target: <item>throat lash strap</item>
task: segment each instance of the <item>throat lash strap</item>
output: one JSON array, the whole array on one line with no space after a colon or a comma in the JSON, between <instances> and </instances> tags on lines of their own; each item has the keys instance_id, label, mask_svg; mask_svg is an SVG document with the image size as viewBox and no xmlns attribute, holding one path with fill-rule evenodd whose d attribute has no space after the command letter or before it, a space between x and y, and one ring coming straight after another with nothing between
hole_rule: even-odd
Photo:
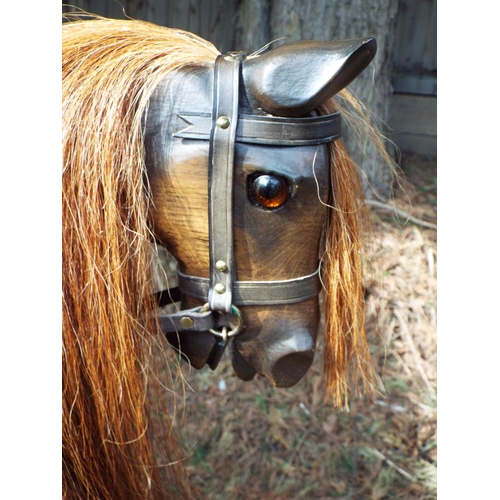
<instances>
[{"instance_id":1,"label":"throat lash strap","mask_svg":"<svg viewBox=\"0 0 500 500\"><path fill-rule=\"evenodd\" d=\"M238 105L240 68L243 54L236 53L230 55L218 56L215 63L213 105L212 119L209 154L209 187L210 283L208 302L211 310L230 313L232 304L232 286L234 273L232 207L234 156L236 132L238 121Z\"/></svg>"}]
</instances>

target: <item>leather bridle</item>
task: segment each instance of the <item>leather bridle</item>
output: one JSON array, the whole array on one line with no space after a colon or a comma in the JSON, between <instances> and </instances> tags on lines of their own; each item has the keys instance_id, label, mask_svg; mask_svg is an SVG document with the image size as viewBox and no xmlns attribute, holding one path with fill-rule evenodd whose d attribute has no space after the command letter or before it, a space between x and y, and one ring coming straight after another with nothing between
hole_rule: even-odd
<instances>
[{"instance_id":1,"label":"leather bridle","mask_svg":"<svg viewBox=\"0 0 500 500\"><path fill-rule=\"evenodd\" d=\"M205 302L203 306L170 314L160 313L159 318L164 333L173 332L208 331L216 337L216 344L208 360L209 365L213 370L217 366L230 338L239 334L243 328L243 318L237 306L290 304L304 301L317 296L321 289L318 269L312 274L287 280L261 281L238 281L235 276L235 266L233 248L233 178L235 142L288 146L325 144L340 137L340 113L302 118L290 118L256 115L239 115L239 81L244 53L233 52L218 56L215 62L212 114L187 112L181 112L178 116L188 123L188 127L176 133L174 137L202 140L209 140L209 231L210 279L187 275L178 270L178 287L182 295Z\"/></svg>"}]
</instances>

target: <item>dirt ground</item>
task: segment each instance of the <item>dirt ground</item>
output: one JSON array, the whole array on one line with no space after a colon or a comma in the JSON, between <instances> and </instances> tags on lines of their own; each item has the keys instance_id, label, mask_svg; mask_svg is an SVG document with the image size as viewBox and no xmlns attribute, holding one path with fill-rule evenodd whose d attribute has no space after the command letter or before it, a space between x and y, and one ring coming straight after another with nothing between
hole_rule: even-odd
<instances>
[{"instance_id":1,"label":"dirt ground","mask_svg":"<svg viewBox=\"0 0 500 500\"><path fill-rule=\"evenodd\" d=\"M321 384L322 346L321 339L313 366L303 380L291 389L276 389L261 377L245 384L234 376L229 358L225 357L217 370L192 370L183 362L183 370L187 384L184 412L184 439L189 457L188 466L193 482L200 490L200 497L206 499L283 500L287 499L423 500L436 498L437 481L436 296L437 254L435 229L423 227L381 208L372 208L373 237L368 246L365 282L368 339L379 378L379 394L374 398L360 398L353 400L348 411L338 410L323 402L323 389ZM404 155L402 161L403 174L391 204L418 218L435 224L437 216L436 161L413 155Z\"/></svg>"}]
</instances>

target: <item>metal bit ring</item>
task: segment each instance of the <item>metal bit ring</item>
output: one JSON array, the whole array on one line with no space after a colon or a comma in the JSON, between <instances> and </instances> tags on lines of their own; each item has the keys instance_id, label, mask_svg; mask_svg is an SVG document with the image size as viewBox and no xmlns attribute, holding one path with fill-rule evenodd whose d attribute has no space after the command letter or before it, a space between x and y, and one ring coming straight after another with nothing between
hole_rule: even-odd
<instances>
[{"instance_id":1,"label":"metal bit ring","mask_svg":"<svg viewBox=\"0 0 500 500\"><path fill-rule=\"evenodd\" d=\"M237 335L242 331L244 325L243 322L243 318L240 310L235 306L231 304L231 313L237 317L238 322L235 328L231 330L227 331L227 327L223 327L222 331L218 331L214 329L209 329L209 332L218 337L222 337L224 341L227 341L228 339ZM209 311L209 304L207 303L202 307L202 312Z\"/></svg>"}]
</instances>

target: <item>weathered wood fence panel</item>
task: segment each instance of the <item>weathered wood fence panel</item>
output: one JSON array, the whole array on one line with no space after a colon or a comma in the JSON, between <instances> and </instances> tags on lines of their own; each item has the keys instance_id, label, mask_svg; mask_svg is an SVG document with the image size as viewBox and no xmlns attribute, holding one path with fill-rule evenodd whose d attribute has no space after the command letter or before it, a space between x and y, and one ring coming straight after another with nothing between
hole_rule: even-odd
<instances>
[{"instance_id":1,"label":"weathered wood fence panel","mask_svg":"<svg viewBox=\"0 0 500 500\"><path fill-rule=\"evenodd\" d=\"M395 92L429 95L437 95L437 0L400 0L394 59L394 88Z\"/></svg>"},{"instance_id":2,"label":"weathered wood fence panel","mask_svg":"<svg viewBox=\"0 0 500 500\"><path fill-rule=\"evenodd\" d=\"M392 132L390 136L400 149L434 157L437 156L437 0L400 0L396 36L394 59L394 73L393 80L394 94L391 99L389 122Z\"/></svg>"}]
</instances>

